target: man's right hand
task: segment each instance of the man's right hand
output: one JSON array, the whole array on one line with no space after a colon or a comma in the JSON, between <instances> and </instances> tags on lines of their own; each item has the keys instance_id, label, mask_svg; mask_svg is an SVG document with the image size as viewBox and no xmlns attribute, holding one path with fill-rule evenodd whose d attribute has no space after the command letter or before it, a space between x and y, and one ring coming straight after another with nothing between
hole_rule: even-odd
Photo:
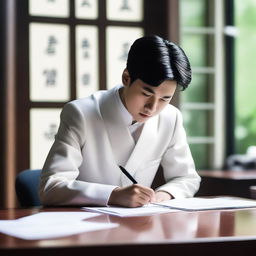
<instances>
[{"instance_id":1,"label":"man's right hand","mask_svg":"<svg viewBox=\"0 0 256 256\"><path fill-rule=\"evenodd\" d=\"M139 184L135 184L130 186L124 187L119 187L114 189L111 194L108 203L110 205L116 205L128 207L139 207L149 203L155 201L155 194L154 190L148 187Z\"/></svg>"}]
</instances>

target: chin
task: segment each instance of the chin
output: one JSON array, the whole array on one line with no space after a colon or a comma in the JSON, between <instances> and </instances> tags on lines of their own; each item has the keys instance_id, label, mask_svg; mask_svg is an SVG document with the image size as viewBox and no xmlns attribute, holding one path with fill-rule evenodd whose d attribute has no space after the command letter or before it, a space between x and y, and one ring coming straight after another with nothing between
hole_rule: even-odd
<instances>
[{"instance_id":1,"label":"chin","mask_svg":"<svg viewBox=\"0 0 256 256\"><path fill-rule=\"evenodd\" d=\"M138 121L136 122L143 123L145 122L150 119L148 118L143 118L141 117L134 120Z\"/></svg>"}]
</instances>

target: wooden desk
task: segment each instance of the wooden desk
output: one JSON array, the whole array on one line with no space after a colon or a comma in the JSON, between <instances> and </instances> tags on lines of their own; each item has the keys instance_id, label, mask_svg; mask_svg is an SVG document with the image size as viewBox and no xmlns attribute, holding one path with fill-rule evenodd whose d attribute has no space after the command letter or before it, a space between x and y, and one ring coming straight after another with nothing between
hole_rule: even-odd
<instances>
[{"instance_id":1,"label":"wooden desk","mask_svg":"<svg viewBox=\"0 0 256 256\"><path fill-rule=\"evenodd\" d=\"M63 238L47 240L39 240L31 241L23 240L8 236L0 233L0 255L6 256L19 255L31 255L36 256L45 255L49 256L54 255L67 255L71 256L88 255L115 255L122 256L127 255L131 256L138 255L142 255L146 256L151 255L169 255L173 256L178 255L194 255L198 256L221 255L255 255L256 247L256 208L251 209L218 211L186 212L178 212L161 214L147 217L137 217L121 218L107 215L103 215L87 220L94 221L114 222L120 224L119 228L84 233ZM0 219L14 219L42 211L80 211L80 208L70 208L42 209L18 209L0 210Z\"/></svg>"},{"instance_id":2,"label":"wooden desk","mask_svg":"<svg viewBox=\"0 0 256 256\"><path fill-rule=\"evenodd\" d=\"M202 179L201 183L200 188L196 196L209 196L228 195L249 198L251 198L250 186L256 185L256 171L218 171L212 170L214 171L198 171L198 172Z\"/></svg>"}]
</instances>

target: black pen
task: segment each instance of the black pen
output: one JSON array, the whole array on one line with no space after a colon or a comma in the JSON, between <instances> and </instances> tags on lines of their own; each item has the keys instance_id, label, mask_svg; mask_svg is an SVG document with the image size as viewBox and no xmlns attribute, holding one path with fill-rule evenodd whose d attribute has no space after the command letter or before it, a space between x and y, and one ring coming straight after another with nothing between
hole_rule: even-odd
<instances>
[{"instance_id":1,"label":"black pen","mask_svg":"<svg viewBox=\"0 0 256 256\"><path fill-rule=\"evenodd\" d=\"M126 176L128 178L134 183L132 184L137 184L137 181L132 177L128 171L126 171L124 167L120 166L119 167L121 170Z\"/></svg>"}]
</instances>

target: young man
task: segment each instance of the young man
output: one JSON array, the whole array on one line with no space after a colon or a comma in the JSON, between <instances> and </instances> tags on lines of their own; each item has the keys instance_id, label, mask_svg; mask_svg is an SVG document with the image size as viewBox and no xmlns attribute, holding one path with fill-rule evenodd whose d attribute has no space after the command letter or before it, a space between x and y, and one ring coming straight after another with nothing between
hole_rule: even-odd
<instances>
[{"instance_id":1,"label":"young man","mask_svg":"<svg viewBox=\"0 0 256 256\"><path fill-rule=\"evenodd\" d=\"M177 108L169 104L178 85L184 90L191 81L191 71L189 62L183 50L175 44L156 36L148 36L136 40L129 51L127 65L122 75L122 85L107 91L98 91L89 97L73 101L65 105L62 112L60 126L53 145L44 164L40 185L40 196L43 205L105 205L110 204L131 207L136 207L144 205L150 202L159 202L175 198L192 197L199 187L200 178L195 170L194 163L188 146L180 112ZM166 183L153 191L150 187L160 164L162 166ZM124 173L120 170L120 166L124 167L138 183L134 185Z\"/></svg>"}]
</instances>

